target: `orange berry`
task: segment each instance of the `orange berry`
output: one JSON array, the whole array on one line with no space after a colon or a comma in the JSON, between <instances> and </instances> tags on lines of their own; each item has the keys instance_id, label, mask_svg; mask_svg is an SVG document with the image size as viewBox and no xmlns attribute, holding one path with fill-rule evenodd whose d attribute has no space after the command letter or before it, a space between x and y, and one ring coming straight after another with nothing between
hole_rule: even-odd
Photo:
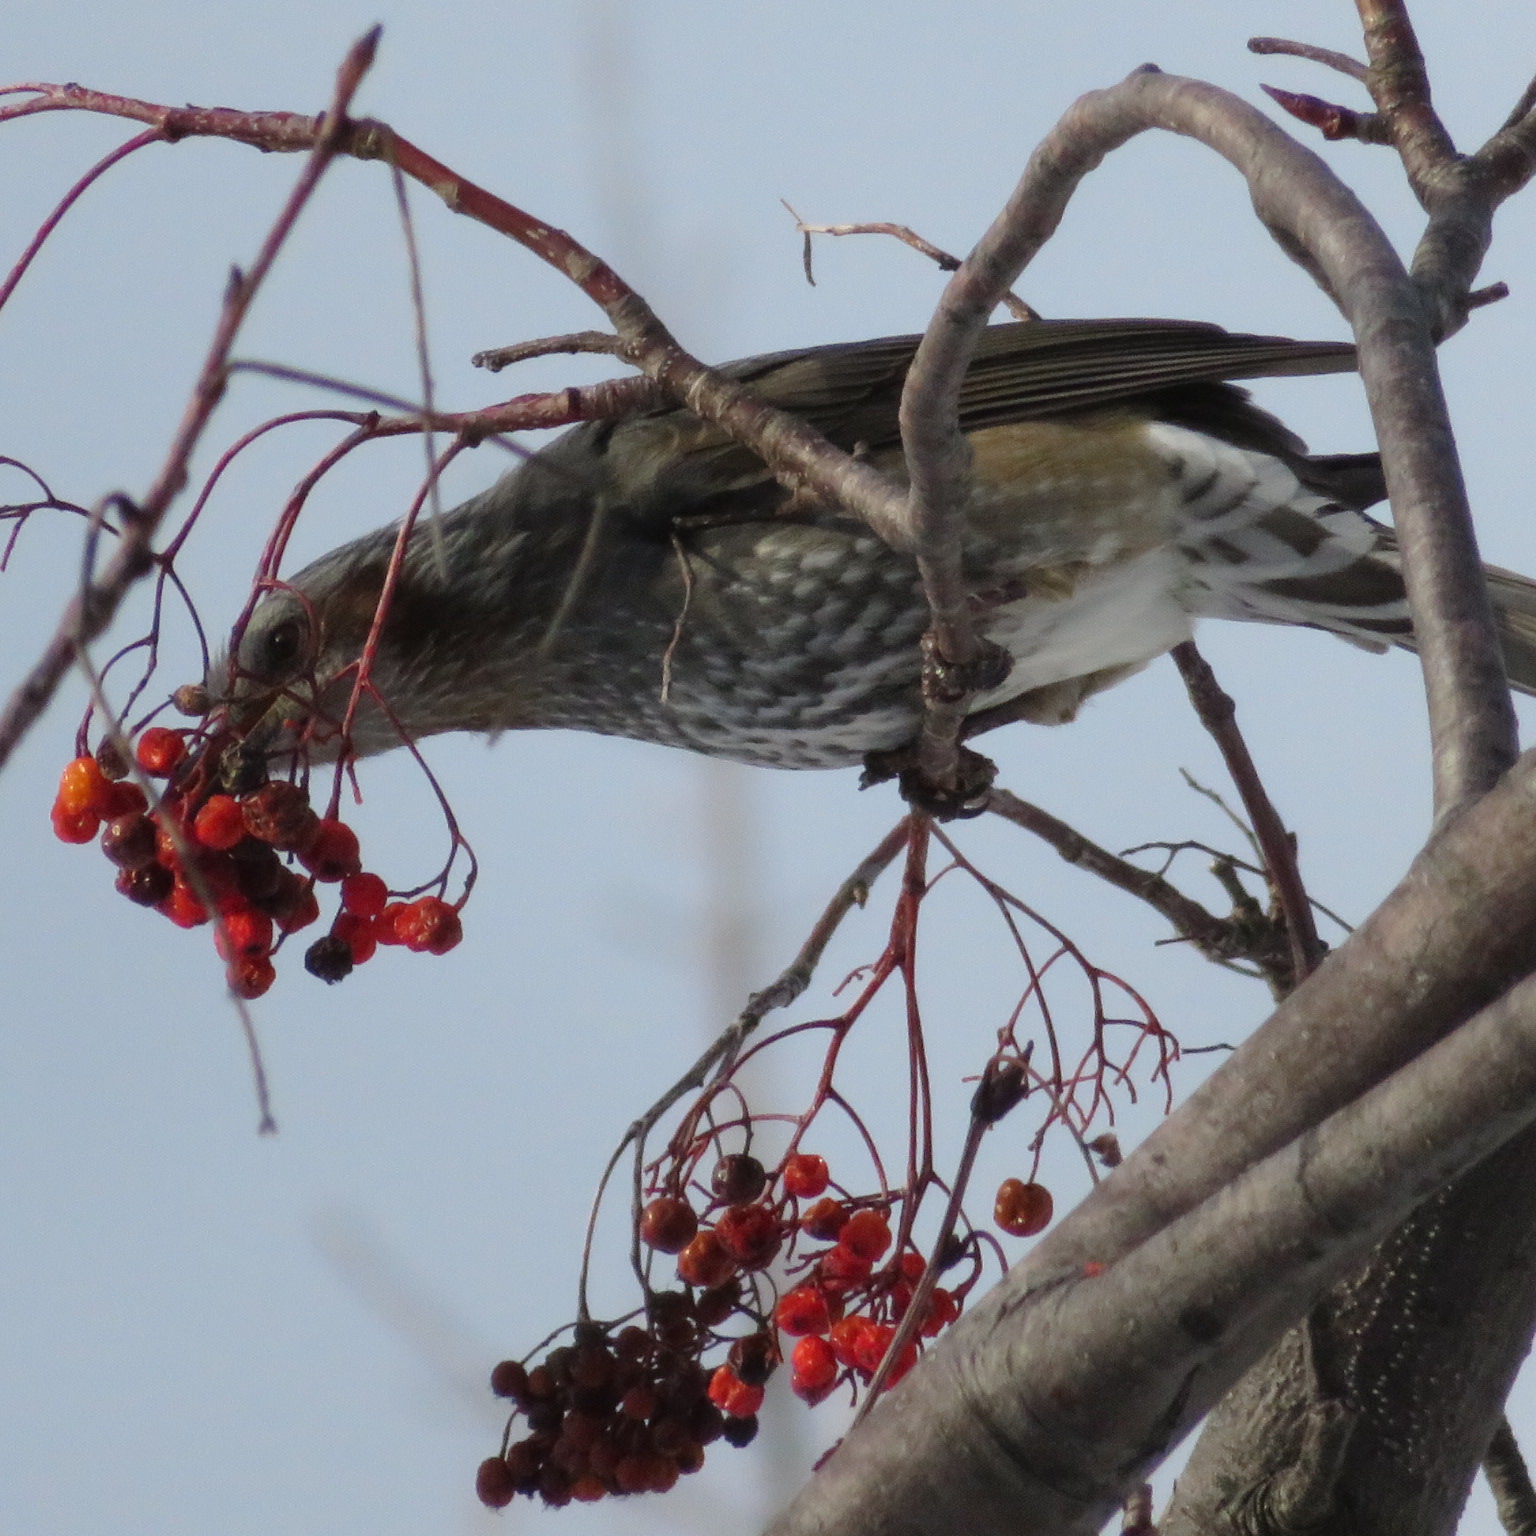
<instances>
[{"instance_id":1,"label":"orange berry","mask_svg":"<svg viewBox=\"0 0 1536 1536\"><path fill-rule=\"evenodd\" d=\"M240 960L264 958L271 952L273 941L273 922L267 915L250 908L232 910L222 915L222 931L215 931L215 945L222 958L236 965Z\"/></svg>"},{"instance_id":2,"label":"orange berry","mask_svg":"<svg viewBox=\"0 0 1536 1536\"><path fill-rule=\"evenodd\" d=\"M708 1390L709 1399L729 1418L745 1418L755 1415L761 1406L764 1396L763 1386L750 1386L743 1382L728 1365L721 1365L712 1375Z\"/></svg>"},{"instance_id":3,"label":"orange berry","mask_svg":"<svg viewBox=\"0 0 1536 1536\"><path fill-rule=\"evenodd\" d=\"M76 816L93 809L99 816L105 809L104 801L109 782L102 773L99 765L93 757L86 756L73 759L62 771L55 807L62 814Z\"/></svg>"},{"instance_id":4,"label":"orange berry","mask_svg":"<svg viewBox=\"0 0 1536 1536\"><path fill-rule=\"evenodd\" d=\"M778 1329L792 1336L820 1335L826 1332L832 1322L826 1296L820 1289L810 1285L802 1285L786 1293L777 1304L774 1316Z\"/></svg>"},{"instance_id":5,"label":"orange berry","mask_svg":"<svg viewBox=\"0 0 1536 1536\"><path fill-rule=\"evenodd\" d=\"M178 877L175 881L170 895L160 908L177 926L184 928L196 927L209 921L207 910L194 891Z\"/></svg>"},{"instance_id":6,"label":"orange berry","mask_svg":"<svg viewBox=\"0 0 1536 1536\"><path fill-rule=\"evenodd\" d=\"M875 1210L866 1209L854 1212L838 1235L839 1246L859 1258L876 1262L888 1249L892 1239L888 1220L884 1214Z\"/></svg>"},{"instance_id":7,"label":"orange berry","mask_svg":"<svg viewBox=\"0 0 1536 1536\"><path fill-rule=\"evenodd\" d=\"M943 1288L936 1288L931 1295L928 1309L920 1329L921 1335L926 1338L934 1337L958 1317L960 1309L959 1301L951 1292Z\"/></svg>"},{"instance_id":8,"label":"orange berry","mask_svg":"<svg viewBox=\"0 0 1536 1536\"><path fill-rule=\"evenodd\" d=\"M1022 1237L1035 1235L1044 1229L1052 1219L1053 1201L1049 1191L1042 1184L1009 1178L999 1186L994 1205L994 1220L1000 1228L1011 1235Z\"/></svg>"},{"instance_id":9,"label":"orange berry","mask_svg":"<svg viewBox=\"0 0 1536 1536\"><path fill-rule=\"evenodd\" d=\"M198 842L207 847L218 850L230 850L247 835L241 806L233 797L215 793L199 810L193 822L193 830Z\"/></svg>"},{"instance_id":10,"label":"orange berry","mask_svg":"<svg viewBox=\"0 0 1536 1536\"><path fill-rule=\"evenodd\" d=\"M167 777L185 755L187 748L185 732L157 726L149 728L140 736L136 749L136 757L141 768L150 776Z\"/></svg>"},{"instance_id":11,"label":"orange berry","mask_svg":"<svg viewBox=\"0 0 1536 1536\"><path fill-rule=\"evenodd\" d=\"M820 1401L834 1388L839 1372L839 1362L831 1346L821 1337L807 1336L798 1341L791 1355L791 1387L795 1394L811 1405Z\"/></svg>"},{"instance_id":12,"label":"orange berry","mask_svg":"<svg viewBox=\"0 0 1536 1536\"><path fill-rule=\"evenodd\" d=\"M823 1194L829 1183L829 1170L825 1159L815 1154L795 1153L787 1159L783 1173L783 1185L786 1193L800 1199L813 1199Z\"/></svg>"},{"instance_id":13,"label":"orange berry","mask_svg":"<svg viewBox=\"0 0 1536 1536\"><path fill-rule=\"evenodd\" d=\"M818 1199L802 1216L800 1222L801 1228L812 1238L824 1241L837 1239L849 1217L848 1208L833 1198Z\"/></svg>"},{"instance_id":14,"label":"orange berry","mask_svg":"<svg viewBox=\"0 0 1536 1536\"><path fill-rule=\"evenodd\" d=\"M100 829L100 817L92 810L74 812L62 810L56 803L51 813L51 824L56 837L67 843L82 844L92 841Z\"/></svg>"}]
</instances>

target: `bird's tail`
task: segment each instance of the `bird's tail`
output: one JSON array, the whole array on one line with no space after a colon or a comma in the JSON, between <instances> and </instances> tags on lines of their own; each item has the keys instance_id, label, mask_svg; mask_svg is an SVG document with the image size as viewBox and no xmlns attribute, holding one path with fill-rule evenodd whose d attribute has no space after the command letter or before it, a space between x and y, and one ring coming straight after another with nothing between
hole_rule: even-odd
<instances>
[{"instance_id":1,"label":"bird's tail","mask_svg":"<svg viewBox=\"0 0 1536 1536\"><path fill-rule=\"evenodd\" d=\"M1498 567L1486 566L1485 571L1504 657L1505 670L1511 686L1521 692L1536 695L1536 581Z\"/></svg>"}]
</instances>

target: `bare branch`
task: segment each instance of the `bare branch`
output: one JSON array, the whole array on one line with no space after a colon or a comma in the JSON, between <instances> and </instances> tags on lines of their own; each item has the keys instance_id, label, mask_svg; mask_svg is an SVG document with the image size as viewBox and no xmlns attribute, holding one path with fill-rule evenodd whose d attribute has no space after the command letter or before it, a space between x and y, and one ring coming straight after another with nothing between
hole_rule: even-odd
<instances>
[{"instance_id":1,"label":"bare branch","mask_svg":"<svg viewBox=\"0 0 1536 1536\"><path fill-rule=\"evenodd\" d=\"M496 372L518 362L552 354L600 353L622 357L625 346L619 337L606 332L584 331L564 335L537 339L476 353L471 360L473 366Z\"/></svg>"},{"instance_id":2,"label":"bare branch","mask_svg":"<svg viewBox=\"0 0 1536 1536\"><path fill-rule=\"evenodd\" d=\"M1247 45L1250 52L1259 55L1283 55L1296 57L1320 64L1363 82L1368 75L1368 66L1348 55L1334 50L1271 36L1258 36L1250 39Z\"/></svg>"}]
</instances>

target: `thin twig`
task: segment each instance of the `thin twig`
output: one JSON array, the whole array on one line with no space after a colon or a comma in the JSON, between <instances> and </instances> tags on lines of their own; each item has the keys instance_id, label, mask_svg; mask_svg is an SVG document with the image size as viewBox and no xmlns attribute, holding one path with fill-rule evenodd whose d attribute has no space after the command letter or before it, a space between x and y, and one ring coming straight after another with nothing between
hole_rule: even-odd
<instances>
[{"instance_id":1,"label":"thin twig","mask_svg":"<svg viewBox=\"0 0 1536 1536\"><path fill-rule=\"evenodd\" d=\"M471 358L472 365L494 373L518 362L543 356L561 354L595 353L624 356L624 343L619 337L610 333L591 330L537 339L476 353Z\"/></svg>"},{"instance_id":2,"label":"thin twig","mask_svg":"<svg viewBox=\"0 0 1536 1536\"><path fill-rule=\"evenodd\" d=\"M1322 47L1270 36L1257 36L1249 39L1247 46L1250 52L1260 55L1284 55L1297 57L1320 64L1363 82L1367 79L1368 66L1344 53Z\"/></svg>"},{"instance_id":3,"label":"thin twig","mask_svg":"<svg viewBox=\"0 0 1536 1536\"><path fill-rule=\"evenodd\" d=\"M1174 648L1172 654L1201 723L1216 741L1238 791L1263 854L1270 881L1285 922L1292 960L1293 984L1312 972L1324 952L1297 864L1294 841L1275 810L1236 723L1236 708L1191 640Z\"/></svg>"}]
</instances>

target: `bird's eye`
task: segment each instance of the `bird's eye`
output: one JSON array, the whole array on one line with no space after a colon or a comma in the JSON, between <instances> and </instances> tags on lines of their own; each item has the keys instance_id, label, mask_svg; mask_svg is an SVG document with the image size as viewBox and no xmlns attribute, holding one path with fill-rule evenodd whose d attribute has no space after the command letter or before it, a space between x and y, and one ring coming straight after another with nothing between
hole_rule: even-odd
<instances>
[{"instance_id":1,"label":"bird's eye","mask_svg":"<svg viewBox=\"0 0 1536 1536\"><path fill-rule=\"evenodd\" d=\"M301 614L293 614L249 636L248 641L242 648L241 667L259 681L273 683L285 681L296 672L306 658L309 629L307 618Z\"/></svg>"}]
</instances>

